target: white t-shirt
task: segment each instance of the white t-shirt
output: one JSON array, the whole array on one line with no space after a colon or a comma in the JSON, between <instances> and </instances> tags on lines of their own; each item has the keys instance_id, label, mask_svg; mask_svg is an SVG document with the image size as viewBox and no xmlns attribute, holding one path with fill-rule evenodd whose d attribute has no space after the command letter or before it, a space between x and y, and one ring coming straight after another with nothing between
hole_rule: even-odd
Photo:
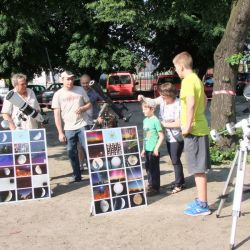
<instances>
[{"instance_id":1,"label":"white t-shirt","mask_svg":"<svg viewBox=\"0 0 250 250\"><path fill-rule=\"evenodd\" d=\"M34 129L38 128L38 123L35 119L30 116L27 116L20 111L18 107L14 105L9 101L5 99L4 100L1 113L3 114L5 113L11 115L12 118L16 126L21 128L22 129ZM27 96L26 98L20 97L33 108L38 111L40 112L40 107L36 97L32 89L27 88ZM20 118L22 116L22 117L27 120L24 120ZM17 92L15 91L17 90L13 89L14 92Z\"/></svg>"},{"instance_id":2,"label":"white t-shirt","mask_svg":"<svg viewBox=\"0 0 250 250\"><path fill-rule=\"evenodd\" d=\"M158 105L160 105L159 115L159 119L162 121L169 122L173 122L178 119L180 119L180 102L178 98L174 99L176 100L171 104L166 104L166 103L162 97L162 96L159 97L155 99L155 100ZM176 128L168 129L170 128L165 128L165 130L166 140L169 142L176 142L178 137L178 141L182 140L181 130L180 128Z\"/></svg>"},{"instance_id":3,"label":"white t-shirt","mask_svg":"<svg viewBox=\"0 0 250 250\"><path fill-rule=\"evenodd\" d=\"M52 102L52 108L54 109L59 108L61 111L61 116L64 123L64 130L75 130L83 127L87 125L87 120L88 118L86 112L80 113L82 114L77 114L75 113L78 108L89 102L89 99L85 91L82 87L77 86L73 86L73 88L69 90L68 90L63 87L57 91L56 92L53 97Z\"/></svg>"}]
</instances>

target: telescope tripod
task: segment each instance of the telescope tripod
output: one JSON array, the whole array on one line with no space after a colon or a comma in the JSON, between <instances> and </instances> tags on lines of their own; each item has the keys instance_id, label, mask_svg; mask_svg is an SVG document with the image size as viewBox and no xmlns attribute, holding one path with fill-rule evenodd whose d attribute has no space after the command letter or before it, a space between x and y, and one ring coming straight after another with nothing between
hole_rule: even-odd
<instances>
[{"instance_id":1,"label":"telescope tripod","mask_svg":"<svg viewBox=\"0 0 250 250\"><path fill-rule=\"evenodd\" d=\"M220 197L221 198L219 206L216 215L217 219L219 217L223 206L229 191L230 187L233 183L234 178L236 175L235 183L232 213L232 221L230 241L230 249L234 249L235 238L237 221L241 214L241 204L243 191L245 171L247 161L247 157L249 149L249 142L247 138L246 138L240 142L240 148L236 153L235 157L232 163L229 174L226 181L222 194Z\"/></svg>"}]
</instances>

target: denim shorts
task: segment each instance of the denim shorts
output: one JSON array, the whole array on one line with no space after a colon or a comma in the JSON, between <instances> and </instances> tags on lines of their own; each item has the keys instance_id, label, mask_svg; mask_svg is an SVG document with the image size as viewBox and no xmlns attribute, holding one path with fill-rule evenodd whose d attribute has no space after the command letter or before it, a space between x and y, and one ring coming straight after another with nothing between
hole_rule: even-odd
<instances>
[{"instance_id":1,"label":"denim shorts","mask_svg":"<svg viewBox=\"0 0 250 250\"><path fill-rule=\"evenodd\" d=\"M201 136L189 135L185 137L184 138L184 150L188 165L188 170L190 174L204 173L211 168L210 156L209 151L209 143L208 136Z\"/></svg>"}]
</instances>

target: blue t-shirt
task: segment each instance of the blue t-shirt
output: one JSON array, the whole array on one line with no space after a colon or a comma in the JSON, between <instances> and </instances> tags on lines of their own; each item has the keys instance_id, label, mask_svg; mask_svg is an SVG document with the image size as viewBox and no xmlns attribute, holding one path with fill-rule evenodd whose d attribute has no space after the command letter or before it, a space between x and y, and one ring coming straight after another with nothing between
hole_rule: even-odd
<instances>
[{"instance_id":1,"label":"blue t-shirt","mask_svg":"<svg viewBox=\"0 0 250 250\"><path fill-rule=\"evenodd\" d=\"M87 94L92 105L92 119L96 119L98 117L99 111L100 110L98 105L97 103L98 101L102 101L103 99L95 90L90 88L87 92Z\"/></svg>"}]
</instances>

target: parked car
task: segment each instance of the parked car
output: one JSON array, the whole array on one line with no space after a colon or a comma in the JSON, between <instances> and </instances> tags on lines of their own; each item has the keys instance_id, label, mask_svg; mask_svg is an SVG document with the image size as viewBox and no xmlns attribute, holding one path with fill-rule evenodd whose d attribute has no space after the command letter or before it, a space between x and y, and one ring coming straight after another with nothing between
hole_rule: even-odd
<instances>
[{"instance_id":1,"label":"parked car","mask_svg":"<svg viewBox=\"0 0 250 250\"><path fill-rule=\"evenodd\" d=\"M45 86L41 85L39 85L33 84L35 85L30 84L32 85L27 85L27 87L33 90L35 94L39 104L43 103L42 102L42 95L45 90L46 90Z\"/></svg>"},{"instance_id":2,"label":"parked car","mask_svg":"<svg viewBox=\"0 0 250 250\"><path fill-rule=\"evenodd\" d=\"M106 84L107 93L112 97L134 97L136 94L136 90L135 86L138 84L135 80L132 74L128 72L117 72L109 74Z\"/></svg>"},{"instance_id":3,"label":"parked car","mask_svg":"<svg viewBox=\"0 0 250 250\"><path fill-rule=\"evenodd\" d=\"M42 106L44 106L48 108L51 108L52 99L55 92L60 89L63 85L62 83L53 83L55 84L51 84L42 94Z\"/></svg>"},{"instance_id":4,"label":"parked car","mask_svg":"<svg viewBox=\"0 0 250 250\"><path fill-rule=\"evenodd\" d=\"M0 111L1 113L3 101L6 95L9 91L9 88L7 87L0 87Z\"/></svg>"},{"instance_id":5,"label":"parked car","mask_svg":"<svg viewBox=\"0 0 250 250\"><path fill-rule=\"evenodd\" d=\"M162 74L157 76L156 80L153 85L154 93L154 97L158 97L160 95L159 92L159 87L161 84L169 82L176 86L175 87L177 91L177 95L179 96L179 94L181 86L181 80L178 76L177 74L166 74L168 75Z\"/></svg>"},{"instance_id":6,"label":"parked car","mask_svg":"<svg viewBox=\"0 0 250 250\"><path fill-rule=\"evenodd\" d=\"M9 88L7 87L0 87L0 99L3 101L6 95L9 91Z\"/></svg>"},{"instance_id":7,"label":"parked car","mask_svg":"<svg viewBox=\"0 0 250 250\"><path fill-rule=\"evenodd\" d=\"M177 91L177 95L178 97L180 92L181 86L181 80L177 74L169 74L167 75L158 75L156 81L154 85L154 97L158 97L159 95L159 85L163 84L164 83L169 82L175 85ZM213 86L213 80L212 75L208 75L204 78L203 79L204 87L204 91L207 97L208 98L212 98Z\"/></svg>"}]
</instances>

